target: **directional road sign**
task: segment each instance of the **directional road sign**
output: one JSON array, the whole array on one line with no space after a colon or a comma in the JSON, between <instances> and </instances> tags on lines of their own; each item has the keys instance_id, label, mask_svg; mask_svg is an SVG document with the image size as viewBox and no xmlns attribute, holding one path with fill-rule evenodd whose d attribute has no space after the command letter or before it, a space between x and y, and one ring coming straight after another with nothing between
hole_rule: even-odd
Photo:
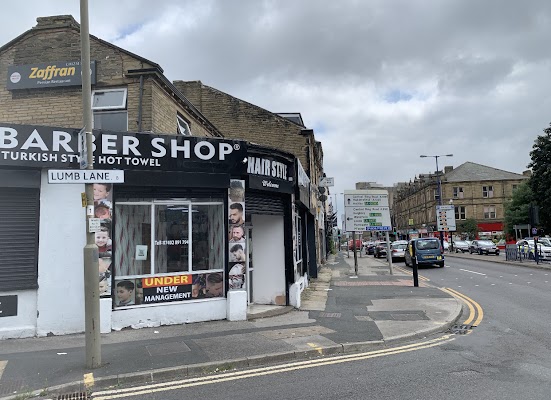
<instances>
[{"instance_id":1,"label":"directional road sign","mask_svg":"<svg viewBox=\"0 0 551 400\"><path fill-rule=\"evenodd\" d=\"M437 229L439 231L456 231L456 227L455 212L453 205L436 205Z\"/></svg>"},{"instance_id":2,"label":"directional road sign","mask_svg":"<svg viewBox=\"0 0 551 400\"><path fill-rule=\"evenodd\" d=\"M344 192L345 208L345 230L350 232L363 231L392 231L392 226L390 216L388 198L388 192L385 190L351 190Z\"/></svg>"}]
</instances>

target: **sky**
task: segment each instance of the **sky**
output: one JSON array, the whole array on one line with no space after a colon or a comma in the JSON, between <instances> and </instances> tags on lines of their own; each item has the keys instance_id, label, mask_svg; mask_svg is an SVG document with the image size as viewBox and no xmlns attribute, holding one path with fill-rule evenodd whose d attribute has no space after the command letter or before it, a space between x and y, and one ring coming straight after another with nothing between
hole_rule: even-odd
<instances>
[{"instance_id":1,"label":"sky","mask_svg":"<svg viewBox=\"0 0 551 400\"><path fill-rule=\"evenodd\" d=\"M231 0L89 0L90 33L159 64L169 80L195 80L273 112L300 112L306 125L323 145L325 173L336 181L330 198L339 198L337 208L343 210L342 191L355 189L355 182L375 182L388 186L413 180L417 175L436 171L435 159L419 156L453 154L451 158L439 157L439 166L457 166L469 161L517 173L527 170L534 141L551 122L551 2L547 0L506 1L500 0ZM79 0L28 0L12 3L4 10L0 43L5 43L34 26L38 16L70 14L80 21Z\"/></svg>"}]
</instances>

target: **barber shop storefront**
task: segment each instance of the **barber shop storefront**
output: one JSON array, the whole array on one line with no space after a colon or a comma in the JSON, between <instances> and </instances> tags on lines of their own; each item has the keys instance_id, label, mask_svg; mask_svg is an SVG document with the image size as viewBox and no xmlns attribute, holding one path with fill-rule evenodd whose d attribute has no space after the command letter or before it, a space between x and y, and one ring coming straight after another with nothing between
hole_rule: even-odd
<instances>
[{"instance_id":1,"label":"barber shop storefront","mask_svg":"<svg viewBox=\"0 0 551 400\"><path fill-rule=\"evenodd\" d=\"M248 151L246 202L247 209L246 214L247 220L246 224L248 243L248 272L250 284L248 288L248 303L253 304L266 304L285 305L289 304L289 286L295 282L294 269L294 255L293 214L292 201L295 185L294 156L286 153L249 144Z\"/></svg>"},{"instance_id":2,"label":"barber shop storefront","mask_svg":"<svg viewBox=\"0 0 551 400\"><path fill-rule=\"evenodd\" d=\"M79 169L78 130L38 126L1 124L0 129L0 205L3 221L0 231L0 298L10 307L0 318L0 338L81 332L84 326L83 248L85 244L86 212L99 222L94 233L99 252L99 282L102 332L129 327L141 327L222 319L227 316L226 301L228 291L247 288L245 268L231 268L248 260L243 252L231 252L235 240L231 230L245 230L245 189L248 157L247 142L185 136L94 131L95 173L88 171L86 183L94 179L94 206L86 206L82 199L84 170ZM276 252L285 253L283 245Z\"/></svg>"}]
</instances>

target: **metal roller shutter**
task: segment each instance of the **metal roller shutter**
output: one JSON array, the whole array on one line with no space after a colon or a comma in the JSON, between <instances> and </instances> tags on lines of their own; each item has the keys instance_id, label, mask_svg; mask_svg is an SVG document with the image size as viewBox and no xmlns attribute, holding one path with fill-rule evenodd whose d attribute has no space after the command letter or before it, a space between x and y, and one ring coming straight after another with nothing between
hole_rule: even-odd
<instances>
[{"instance_id":1,"label":"metal roller shutter","mask_svg":"<svg viewBox=\"0 0 551 400\"><path fill-rule=\"evenodd\" d=\"M245 196L245 207L246 215L249 216L253 214L274 215L284 215L284 203L282 197L275 195L267 195L266 193L251 191L253 190L247 190Z\"/></svg>"},{"instance_id":2,"label":"metal roller shutter","mask_svg":"<svg viewBox=\"0 0 551 400\"><path fill-rule=\"evenodd\" d=\"M39 218L39 190L27 188L1 188L0 194L0 290L20 290L37 288L38 240Z\"/></svg>"}]
</instances>

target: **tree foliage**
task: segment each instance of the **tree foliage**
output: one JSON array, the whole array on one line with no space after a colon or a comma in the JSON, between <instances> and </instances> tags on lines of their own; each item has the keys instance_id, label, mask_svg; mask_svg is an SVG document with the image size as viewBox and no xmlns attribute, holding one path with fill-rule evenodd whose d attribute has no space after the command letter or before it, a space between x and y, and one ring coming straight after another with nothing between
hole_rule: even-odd
<instances>
[{"instance_id":1,"label":"tree foliage","mask_svg":"<svg viewBox=\"0 0 551 400\"><path fill-rule=\"evenodd\" d=\"M465 236L467 236L467 240L471 240L475 239L478 233L478 225L476 219L470 218L469 218L457 224L457 231L460 235Z\"/></svg>"},{"instance_id":2,"label":"tree foliage","mask_svg":"<svg viewBox=\"0 0 551 400\"><path fill-rule=\"evenodd\" d=\"M514 238L515 234L513 227L514 225L525 224L529 224L529 210L531 202L534 200L529 180L519 185L517 189L513 193L513 197L505 204L505 232Z\"/></svg>"},{"instance_id":3,"label":"tree foliage","mask_svg":"<svg viewBox=\"0 0 551 400\"><path fill-rule=\"evenodd\" d=\"M530 153L531 161L528 167L532 169L532 175L530 181L530 186L533 193L534 200L539 207L540 225L544 228L547 233L551 232L551 127L544 129L544 133L537 138Z\"/></svg>"}]
</instances>

